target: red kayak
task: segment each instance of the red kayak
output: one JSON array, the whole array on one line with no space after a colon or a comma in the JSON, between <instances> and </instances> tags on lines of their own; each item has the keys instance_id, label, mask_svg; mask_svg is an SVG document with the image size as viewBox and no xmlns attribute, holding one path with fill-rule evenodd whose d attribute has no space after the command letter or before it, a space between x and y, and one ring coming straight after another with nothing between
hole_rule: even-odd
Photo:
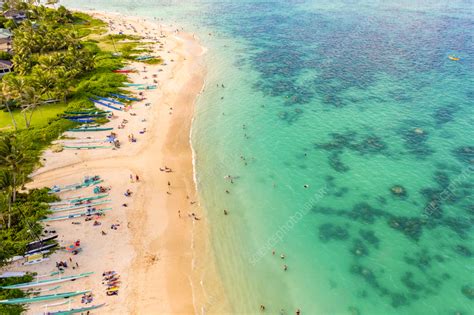
<instances>
[{"instance_id":1,"label":"red kayak","mask_svg":"<svg viewBox=\"0 0 474 315\"><path fill-rule=\"evenodd\" d=\"M120 70L114 70L111 72L118 73L133 73L138 71L134 70L122 70L118 69Z\"/></svg>"}]
</instances>

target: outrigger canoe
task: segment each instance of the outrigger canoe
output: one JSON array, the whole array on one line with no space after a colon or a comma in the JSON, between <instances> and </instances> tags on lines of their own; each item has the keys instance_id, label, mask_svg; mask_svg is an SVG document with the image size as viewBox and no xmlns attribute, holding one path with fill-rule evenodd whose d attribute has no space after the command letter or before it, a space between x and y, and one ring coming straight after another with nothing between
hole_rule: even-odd
<instances>
[{"instance_id":1,"label":"outrigger canoe","mask_svg":"<svg viewBox=\"0 0 474 315\"><path fill-rule=\"evenodd\" d=\"M112 146L70 146L66 145L62 147L65 149L81 150L83 149L87 150L96 149L110 149L114 147Z\"/></svg>"},{"instance_id":2,"label":"outrigger canoe","mask_svg":"<svg viewBox=\"0 0 474 315\"><path fill-rule=\"evenodd\" d=\"M104 101L111 103L113 103L119 105L124 106L125 104L121 102L110 98L100 97L96 96L96 98L97 98Z\"/></svg>"},{"instance_id":3,"label":"outrigger canoe","mask_svg":"<svg viewBox=\"0 0 474 315\"><path fill-rule=\"evenodd\" d=\"M84 204L75 205L67 207L59 208L54 208L50 210L53 212L55 212L70 211L85 208L92 207L109 203L112 201L109 199L105 199L107 200L103 200L93 203L82 203Z\"/></svg>"},{"instance_id":4,"label":"outrigger canoe","mask_svg":"<svg viewBox=\"0 0 474 315\"><path fill-rule=\"evenodd\" d=\"M135 88L138 90L148 90L155 89L158 87L155 85L145 85L147 86L142 86Z\"/></svg>"},{"instance_id":5,"label":"outrigger canoe","mask_svg":"<svg viewBox=\"0 0 474 315\"><path fill-rule=\"evenodd\" d=\"M34 287L50 285L69 281L73 281L82 278L88 277L93 274L95 273L93 272L86 272L88 273L83 273L76 275L61 277L53 279L42 280L34 281L6 286L0 287L0 288L5 289L25 289Z\"/></svg>"},{"instance_id":6,"label":"outrigger canoe","mask_svg":"<svg viewBox=\"0 0 474 315\"><path fill-rule=\"evenodd\" d=\"M81 127L79 128L70 129L67 131L72 132L81 132L98 131L107 131L115 129L111 127Z\"/></svg>"},{"instance_id":7,"label":"outrigger canoe","mask_svg":"<svg viewBox=\"0 0 474 315\"><path fill-rule=\"evenodd\" d=\"M52 187L48 193L50 194L54 193L58 193L68 191L76 190L94 185L95 185L100 183L104 181L98 176L93 176L95 177L85 177L81 183L74 184L61 187L56 185Z\"/></svg>"},{"instance_id":8,"label":"outrigger canoe","mask_svg":"<svg viewBox=\"0 0 474 315\"><path fill-rule=\"evenodd\" d=\"M118 98L127 100L132 101L141 101L137 98L131 97L121 94L118 94L110 93L110 95Z\"/></svg>"},{"instance_id":9,"label":"outrigger canoe","mask_svg":"<svg viewBox=\"0 0 474 315\"><path fill-rule=\"evenodd\" d=\"M86 290L82 291L77 291L54 294L39 296L32 297L20 298L5 300L0 300L0 304L20 304L33 303L52 300L60 299L65 298L69 298L75 296L81 295L92 291L90 290Z\"/></svg>"},{"instance_id":10,"label":"outrigger canoe","mask_svg":"<svg viewBox=\"0 0 474 315\"><path fill-rule=\"evenodd\" d=\"M42 222L60 221L63 220L78 218L91 215L103 214L104 211L112 210L112 208L106 208L104 209L100 209L92 211L88 211L74 214L65 215L63 216L49 217L45 219L39 220Z\"/></svg>"},{"instance_id":11,"label":"outrigger canoe","mask_svg":"<svg viewBox=\"0 0 474 315\"><path fill-rule=\"evenodd\" d=\"M70 205L74 205L77 203L84 201L88 201L100 199L104 198L109 196L109 194L103 194L101 195L85 197L74 197L70 199L65 199L58 202L48 203L49 206L54 206L65 205L69 204Z\"/></svg>"},{"instance_id":12,"label":"outrigger canoe","mask_svg":"<svg viewBox=\"0 0 474 315\"><path fill-rule=\"evenodd\" d=\"M43 314L45 315L65 315L81 313L91 311L89 310L94 310L104 306L105 304L105 303L97 305L82 308L67 310L69 311L61 311L49 312Z\"/></svg>"},{"instance_id":13,"label":"outrigger canoe","mask_svg":"<svg viewBox=\"0 0 474 315\"><path fill-rule=\"evenodd\" d=\"M112 105L95 99L91 98L90 99L91 101L97 104L110 108L115 110L120 111L123 109L119 107L117 107Z\"/></svg>"}]
</instances>

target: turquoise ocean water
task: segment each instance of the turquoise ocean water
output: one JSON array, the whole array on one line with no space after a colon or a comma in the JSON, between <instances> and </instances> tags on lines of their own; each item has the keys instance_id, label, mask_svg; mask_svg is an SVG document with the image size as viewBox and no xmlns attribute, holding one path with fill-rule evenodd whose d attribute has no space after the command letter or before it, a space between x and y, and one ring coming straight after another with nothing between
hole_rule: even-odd
<instances>
[{"instance_id":1,"label":"turquoise ocean water","mask_svg":"<svg viewBox=\"0 0 474 315\"><path fill-rule=\"evenodd\" d=\"M206 57L209 72L204 93L198 100L192 138L195 151L198 188L210 222L212 242L225 290L235 314L259 313L259 304L265 304L267 313L278 314L280 309L291 315L299 307L303 314L474 314L474 214L472 169L474 157L474 89L473 55L474 5L472 1L329 1L299 0L259 1L87 0L80 2L66 0L63 4L159 18L198 34L209 51ZM459 61L448 60L448 54L460 57Z\"/></svg>"}]
</instances>

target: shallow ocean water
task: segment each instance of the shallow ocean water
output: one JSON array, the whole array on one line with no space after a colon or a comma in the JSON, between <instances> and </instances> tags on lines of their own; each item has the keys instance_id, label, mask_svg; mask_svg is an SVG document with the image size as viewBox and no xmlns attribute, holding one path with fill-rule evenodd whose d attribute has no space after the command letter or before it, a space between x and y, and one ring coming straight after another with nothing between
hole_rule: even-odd
<instances>
[{"instance_id":1,"label":"shallow ocean water","mask_svg":"<svg viewBox=\"0 0 474 315\"><path fill-rule=\"evenodd\" d=\"M474 247L472 226L474 222L473 183L474 139L473 11L470 1L276 1L168 1L164 0L112 1L86 0L79 6L160 18L198 34L209 51L206 60L209 72L204 92L198 101L192 141L195 150L198 188L210 222L214 250L225 289L235 314L259 313L260 303L273 315L283 308L290 315L298 308L305 314L474 314ZM451 54L462 58L457 62L447 59ZM78 7L77 3L67 0L64 4ZM228 175L235 177L232 183L224 177Z\"/></svg>"}]
</instances>

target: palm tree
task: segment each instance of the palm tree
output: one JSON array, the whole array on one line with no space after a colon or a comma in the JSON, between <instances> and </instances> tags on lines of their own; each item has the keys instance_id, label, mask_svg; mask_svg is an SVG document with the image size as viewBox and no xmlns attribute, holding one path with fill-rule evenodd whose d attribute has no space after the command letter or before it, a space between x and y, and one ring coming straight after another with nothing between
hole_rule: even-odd
<instances>
[{"instance_id":1,"label":"palm tree","mask_svg":"<svg viewBox=\"0 0 474 315\"><path fill-rule=\"evenodd\" d=\"M22 95L22 99L24 103L22 105L22 112L24 117L26 128L29 128L31 123L32 117L34 112L38 106L41 98L39 94L37 89L33 86L29 85L31 86L26 87L23 92ZM29 111L29 116L28 114Z\"/></svg>"},{"instance_id":2,"label":"palm tree","mask_svg":"<svg viewBox=\"0 0 474 315\"><path fill-rule=\"evenodd\" d=\"M7 135L0 138L0 166L5 174L2 178L3 183L10 189L11 193L9 204L9 214L11 209L11 205L16 202L16 196L17 188L22 186L24 184L25 176L25 167L32 161L27 152L27 148L23 141L21 141L14 135Z\"/></svg>"},{"instance_id":3,"label":"palm tree","mask_svg":"<svg viewBox=\"0 0 474 315\"><path fill-rule=\"evenodd\" d=\"M10 172L4 170L0 172L0 191L2 192L1 196L2 200L1 199L2 206L6 204L7 206L7 219L5 222L5 215L0 210L0 215L4 224L6 223L8 230L11 226L12 203L12 196L13 192L12 188L13 184L13 179Z\"/></svg>"},{"instance_id":4,"label":"palm tree","mask_svg":"<svg viewBox=\"0 0 474 315\"><path fill-rule=\"evenodd\" d=\"M9 114L12 121L13 126L16 132L16 130L18 130L17 124L11 109L15 106L14 101L11 93L8 89L8 87L4 84L2 84L2 93L0 96L0 107L1 109L6 108Z\"/></svg>"}]
</instances>

